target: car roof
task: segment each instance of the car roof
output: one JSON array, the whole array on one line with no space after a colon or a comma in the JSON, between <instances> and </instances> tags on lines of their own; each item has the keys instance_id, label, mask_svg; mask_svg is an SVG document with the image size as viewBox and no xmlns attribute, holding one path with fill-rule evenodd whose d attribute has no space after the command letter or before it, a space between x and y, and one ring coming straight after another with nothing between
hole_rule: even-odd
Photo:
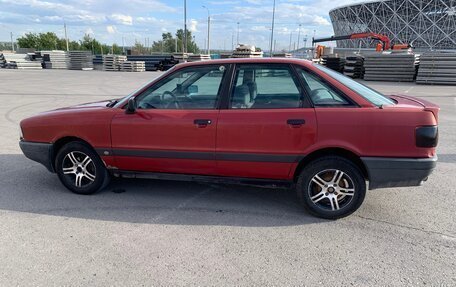
<instances>
[{"instance_id":1,"label":"car roof","mask_svg":"<svg viewBox=\"0 0 456 287\"><path fill-rule=\"evenodd\" d=\"M263 63L261 64L270 63L293 64L304 66L312 66L313 64L311 61L307 60L292 58L282 58L276 57L272 58L268 58L238 58L220 59L208 60L206 61L190 62L178 64L179 68L184 67L193 66L197 66L225 64L233 64L237 63L246 64L256 64Z\"/></svg>"}]
</instances>

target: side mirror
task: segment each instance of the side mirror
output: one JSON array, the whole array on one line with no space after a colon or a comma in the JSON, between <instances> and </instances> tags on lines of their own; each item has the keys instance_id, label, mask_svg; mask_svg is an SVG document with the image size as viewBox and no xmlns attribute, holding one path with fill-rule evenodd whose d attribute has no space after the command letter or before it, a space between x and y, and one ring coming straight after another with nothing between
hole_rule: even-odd
<instances>
[{"instance_id":1,"label":"side mirror","mask_svg":"<svg viewBox=\"0 0 456 287\"><path fill-rule=\"evenodd\" d=\"M127 105L127 107L125 113L127 114L131 114L135 113L136 109L137 108L135 99L132 97L133 98L129 98Z\"/></svg>"}]
</instances>

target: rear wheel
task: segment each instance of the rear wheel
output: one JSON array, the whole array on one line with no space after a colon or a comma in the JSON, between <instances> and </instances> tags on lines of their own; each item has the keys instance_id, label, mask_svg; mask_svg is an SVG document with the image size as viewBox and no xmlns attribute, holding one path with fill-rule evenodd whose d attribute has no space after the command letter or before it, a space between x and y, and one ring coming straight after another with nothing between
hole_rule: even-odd
<instances>
[{"instance_id":1,"label":"rear wheel","mask_svg":"<svg viewBox=\"0 0 456 287\"><path fill-rule=\"evenodd\" d=\"M70 142L61 148L58 152L56 158L56 163L55 168L59 178L63 185L73 192L79 194L91 194L100 190L106 186L109 181L109 175L103 163L97 154L87 145L81 142Z\"/></svg>"},{"instance_id":2,"label":"rear wheel","mask_svg":"<svg viewBox=\"0 0 456 287\"><path fill-rule=\"evenodd\" d=\"M328 219L335 219L344 217L349 215L358 209L362 203L364 199L366 191L366 184L362 173L358 167L350 161L342 157L332 156L327 156L316 160L308 164L299 175L297 183L297 194L300 201L309 212L316 216Z\"/></svg>"}]
</instances>

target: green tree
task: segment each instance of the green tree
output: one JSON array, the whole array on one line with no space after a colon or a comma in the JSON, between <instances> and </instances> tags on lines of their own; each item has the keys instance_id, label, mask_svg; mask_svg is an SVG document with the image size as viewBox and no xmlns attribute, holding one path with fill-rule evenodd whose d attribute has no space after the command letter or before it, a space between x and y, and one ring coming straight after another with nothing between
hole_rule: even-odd
<instances>
[{"instance_id":1,"label":"green tree","mask_svg":"<svg viewBox=\"0 0 456 287\"><path fill-rule=\"evenodd\" d=\"M176 39L177 41L177 52L180 53L182 52L183 44L184 40L183 39L184 33L183 29L179 29L176 33L174 38L171 33L163 33L161 41L154 41L152 47L152 51L155 52L173 53L176 52ZM194 41L192 36L191 31L187 31L187 47L189 48L186 50L190 53L199 53L200 51L197 45Z\"/></svg>"},{"instance_id":2,"label":"green tree","mask_svg":"<svg viewBox=\"0 0 456 287\"><path fill-rule=\"evenodd\" d=\"M32 48L39 49L39 37L37 34L33 33L26 33L24 36L17 38L17 45L22 48Z\"/></svg>"}]
</instances>

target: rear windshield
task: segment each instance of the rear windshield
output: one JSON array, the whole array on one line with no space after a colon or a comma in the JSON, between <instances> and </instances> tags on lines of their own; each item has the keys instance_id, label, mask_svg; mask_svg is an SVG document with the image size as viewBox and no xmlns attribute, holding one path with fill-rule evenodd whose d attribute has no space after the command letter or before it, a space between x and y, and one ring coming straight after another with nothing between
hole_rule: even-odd
<instances>
[{"instance_id":1,"label":"rear windshield","mask_svg":"<svg viewBox=\"0 0 456 287\"><path fill-rule=\"evenodd\" d=\"M388 98L382 94L354 80L342 74L320 65L314 65L319 69L330 76L335 79L367 100L373 104L377 106L388 105L393 105L394 101Z\"/></svg>"}]
</instances>

